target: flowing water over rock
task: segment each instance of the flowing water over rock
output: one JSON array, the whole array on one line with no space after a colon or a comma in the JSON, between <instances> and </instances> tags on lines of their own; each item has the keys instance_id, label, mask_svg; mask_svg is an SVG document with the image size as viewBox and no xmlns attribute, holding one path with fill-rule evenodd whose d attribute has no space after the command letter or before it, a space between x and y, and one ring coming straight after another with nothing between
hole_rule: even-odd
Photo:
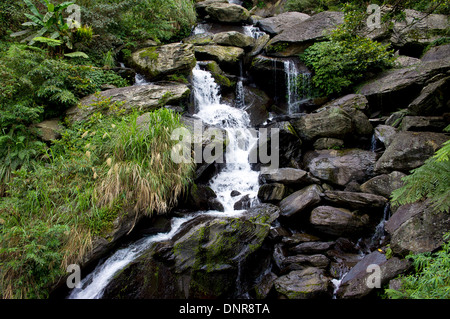
<instances>
[{"instance_id":1,"label":"flowing water over rock","mask_svg":"<svg viewBox=\"0 0 450 319\"><path fill-rule=\"evenodd\" d=\"M102 298L104 290L118 272L124 268L137 258L153 243L169 240L179 231L184 224L200 214L206 214L223 217L238 216L243 211L234 209L234 204L246 195L252 204L258 203L257 194L259 186L258 177L259 173L252 170L249 161L249 152L259 139L251 129L249 115L243 110L222 103L218 85L214 81L210 72L202 70L199 63L193 71L193 84L196 107L198 111L194 116L210 125L220 127L226 130L228 142L226 150L225 166L219 174L211 180L210 186L216 193L225 210L222 214L214 211L206 212L200 212L186 217L173 219L171 231L140 239L127 247L119 250L99 265L81 281L81 288L73 290L67 298L72 299L95 299ZM232 191L237 191L242 195L231 197ZM236 287L242 287L237 282Z\"/></svg>"}]
</instances>

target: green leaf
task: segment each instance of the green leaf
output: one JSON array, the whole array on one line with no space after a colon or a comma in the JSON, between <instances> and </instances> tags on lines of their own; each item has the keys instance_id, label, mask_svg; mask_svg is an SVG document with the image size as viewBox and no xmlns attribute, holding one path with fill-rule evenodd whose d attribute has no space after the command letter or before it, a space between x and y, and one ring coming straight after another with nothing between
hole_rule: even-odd
<instances>
[{"instance_id":1,"label":"green leaf","mask_svg":"<svg viewBox=\"0 0 450 319\"><path fill-rule=\"evenodd\" d=\"M32 39L34 40L32 41L43 43L48 45L52 47L55 47L61 45L63 42L61 40L57 40L52 38L42 37L37 37Z\"/></svg>"},{"instance_id":2,"label":"green leaf","mask_svg":"<svg viewBox=\"0 0 450 319\"><path fill-rule=\"evenodd\" d=\"M29 7L30 11L36 16L42 19L43 17L43 16L37 9L33 3L29 0L23 0L25 4Z\"/></svg>"},{"instance_id":3,"label":"green leaf","mask_svg":"<svg viewBox=\"0 0 450 319\"><path fill-rule=\"evenodd\" d=\"M36 23L37 25L44 26L44 22L42 21L43 17L41 18L35 16L27 13L24 14L24 15L29 18L32 22Z\"/></svg>"},{"instance_id":4,"label":"green leaf","mask_svg":"<svg viewBox=\"0 0 450 319\"><path fill-rule=\"evenodd\" d=\"M46 23L54 16L54 12L47 12L42 21L45 23Z\"/></svg>"},{"instance_id":5,"label":"green leaf","mask_svg":"<svg viewBox=\"0 0 450 319\"><path fill-rule=\"evenodd\" d=\"M86 53L82 52L81 52L77 51L79 52L75 52L64 54L64 55L68 57L75 58L79 57L88 59L89 57Z\"/></svg>"},{"instance_id":6,"label":"green leaf","mask_svg":"<svg viewBox=\"0 0 450 319\"><path fill-rule=\"evenodd\" d=\"M31 30L25 30L21 31L15 32L10 35L12 37L17 37L27 34L31 32Z\"/></svg>"}]
</instances>

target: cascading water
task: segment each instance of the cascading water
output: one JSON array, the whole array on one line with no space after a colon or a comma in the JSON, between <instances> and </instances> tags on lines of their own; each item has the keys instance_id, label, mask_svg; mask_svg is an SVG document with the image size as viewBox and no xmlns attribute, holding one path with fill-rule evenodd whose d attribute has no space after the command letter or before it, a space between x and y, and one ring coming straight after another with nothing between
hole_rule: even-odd
<instances>
[{"instance_id":1,"label":"cascading water","mask_svg":"<svg viewBox=\"0 0 450 319\"><path fill-rule=\"evenodd\" d=\"M198 110L196 117L211 125L222 127L226 130L229 142L227 146L225 167L212 181L210 185L215 192L225 209L224 212L211 211L207 212L200 212L186 217L173 219L171 231L167 233L163 233L141 239L125 248L118 250L111 256L101 263L88 275L81 282L81 288L75 288L67 298L71 299L95 299L102 298L104 290L113 278L116 273L125 267L138 257L155 242L169 240L179 231L183 224L201 214L207 214L215 216L234 216L243 212L234 210L234 203L247 194L256 203L258 187L258 172L252 171L249 161L249 152L258 139L251 130L248 114L243 110L220 103L221 98L218 86L209 72L201 70L199 65L193 70L193 78L194 96ZM230 196L233 190L239 191L242 195L235 197ZM240 287L238 282L236 287Z\"/></svg>"},{"instance_id":2,"label":"cascading water","mask_svg":"<svg viewBox=\"0 0 450 319\"><path fill-rule=\"evenodd\" d=\"M291 114L301 112L300 106L301 102L311 97L311 73L304 73L300 72L295 62L289 59L283 61L286 80L286 94L287 102L288 114Z\"/></svg>"},{"instance_id":3,"label":"cascading water","mask_svg":"<svg viewBox=\"0 0 450 319\"><path fill-rule=\"evenodd\" d=\"M262 32L258 27L251 25L247 25L249 26L244 26L244 34L251 37L255 39L257 39L261 37L266 34L263 30Z\"/></svg>"},{"instance_id":4,"label":"cascading water","mask_svg":"<svg viewBox=\"0 0 450 319\"><path fill-rule=\"evenodd\" d=\"M219 92L219 88L215 82L210 72L202 70L198 64L193 71L194 94L196 98L196 106L198 109L196 116L207 124L224 128L227 133L228 144L226 150L226 155L225 166L222 170L211 182L210 186L216 193L219 199L224 206L225 212L234 211L234 204L245 195L249 195L251 201L256 201L259 186L258 179L259 173L252 170L249 161L249 153L253 146L257 143L258 139L254 131L250 129L250 120L248 115L243 109L235 108L225 104L220 103L221 98ZM242 195L235 197L230 196L233 190L239 191Z\"/></svg>"}]
</instances>

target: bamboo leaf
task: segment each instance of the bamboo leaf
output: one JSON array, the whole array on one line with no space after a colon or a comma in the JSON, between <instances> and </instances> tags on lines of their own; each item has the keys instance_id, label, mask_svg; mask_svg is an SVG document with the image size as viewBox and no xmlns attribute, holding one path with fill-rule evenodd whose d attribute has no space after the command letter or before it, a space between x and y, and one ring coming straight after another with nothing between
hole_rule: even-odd
<instances>
[{"instance_id":1,"label":"bamboo leaf","mask_svg":"<svg viewBox=\"0 0 450 319\"><path fill-rule=\"evenodd\" d=\"M36 16L42 19L43 17L43 16L37 9L33 3L29 0L23 0L25 4L29 7L30 11Z\"/></svg>"},{"instance_id":2,"label":"bamboo leaf","mask_svg":"<svg viewBox=\"0 0 450 319\"><path fill-rule=\"evenodd\" d=\"M70 53L64 54L65 56L73 58L79 57L88 59L89 57L86 53L82 52L74 52Z\"/></svg>"}]
</instances>

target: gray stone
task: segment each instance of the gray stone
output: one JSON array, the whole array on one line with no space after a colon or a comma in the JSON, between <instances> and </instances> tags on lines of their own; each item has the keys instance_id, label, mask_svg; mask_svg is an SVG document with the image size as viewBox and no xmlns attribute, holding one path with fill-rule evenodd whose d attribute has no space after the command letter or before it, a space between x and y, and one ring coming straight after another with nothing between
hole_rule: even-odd
<instances>
[{"instance_id":1,"label":"gray stone","mask_svg":"<svg viewBox=\"0 0 450 319\"><path fill-rule=\"evenodd\" d=\"M330 206L320 206L312 210L309 220L312 226L323 233L334 236L356 236L361 235L369 221L369 217L367 215L359 216L349 210L342 208L338 208Z\"/></svg>"},{"instance_id":2,"label":"gray stone","mask_svg":"<svg viewBox=\"0 0 450 319\"><path fill-rule=\"evenodd\" d=\"M322 191L320 186L314 184L306 187L290 195L281 201L280 204L281 216L289 217L304 211L309 208L319 203L321 199L320 195Z\"/></svg>"},{"instance_id":3,"label":"gray stone","mask_svg":"<svg viewBox=\"0 0 450 319\"><path fill-rule=\"evenodd\" d=\"M405 254L409 252L416 253L430 252L440 247L443 242L443 234L450 229L450 217L448 213L444 212L438 213L434 212L429 201L419 202L400 206L385 224L385 229L391 236L391 247L394 253L401 254Z\"/></svg>"},{"instance_id":4,"label":"gray stone","mask_svg":"<svg viewBox=\"0 0 450 319\"><path fill-rule=\"evenodd\" d=\"M302 52L316 41L322 40L331 29L342 23L344 14L341 12L324 11L312 16L308 19L294 24L288 29L274 37L267 45L266 50L271 56L295 56Z\"/></svg>"},{"instance_id":5,"label":"gray stone","mask_svg":"<svg viewBox=\"0 0 450 319\"><path fill-rule=\"evenodd\" d=\"M404 131L396 134L392 142L378 161L375 166L375 171L379 173L388 173L392 171L401 171L406 173L413 169L422 165L428 158L434 154L436 150L440 148L443 143L448 140L448 136L444 134L431 132L416 132Z\"/></svg>"},{"instance_id":6,"label":"gray stone","mask_svg":"<svg viewBox=\"0 0 450 319\"><path fill-rule=\"evenodd\" d=\"M397 131L395 128L389 125L379 125L374 129L375 138L382 143L387 147L389 146L394 138Z\"/></svg>"},{"instance_id":7,"label":"gray stone","mask_svg":"<svg viewBox=\"0 0 450 319\"><path fill-rule=\"evenodd\" d=\"M363 192L370 193L382 196L386 198L390 198L392 192L397 189L404 185L402 178L406 176L406 174L396 171L394 171L389 174L383 174L375 177L369 180L361 185L361 189Z\"/></svg>"},{"instance_id":8,"label":"gray stone","mask_svg":"<svg viewBox=\"0 0 450 319\"><path fill-rule=\"evenodd\" d=\"M402 121L401 126L402 131L417 131L438 132L442 132L448 124L446 120L441 116L405 116Z\"/></svg>"},{"instance_id":9,"label":"gray stone","mask_svg":"<svg viewBox=\"0 0 450 319\"><path fill-rule=\"evenodd\" d=\"M325 191L323 198L327 201L340 207L348 207L352 209L359 209L366 208L364 209L379 208L384 208L388 201L387 198L380 196L368 193L361 193L342 191Z\"/></svg>"},{"instance_id":10,"label":"gray stone","mask_svg":"<svg viewBox=\"0 0 450 319\"><path fill-rule=\"evenodd\" d=\"M297 24L311 17L306 14L298 12L286 12L281 14L271 17L258 20L256 26L260 28L263 31L273 36L290 29L292 26Z\"/></svg>"},{"instance_id":11,"label":"gray stone","mask_svg":"<svg viewBox=\"0 0 450 319\"><path fill-rule=\"evenodd\" d=\"M450 85L450 77L444 77L444 78L434 81L427 85L421 90L420 95L411 102L408 106L409 114L414 115L439 115L443 113L447 109L449 109Z\"/></svg>"},{"instance_id":12,"label":"gray stone","mask_svg":"<svg viewBox=\"0 0 450 319\"><path fill-rule=\"evenodd\" d=\"M320 138L315 141L313 146L315 150L332 149L339 149L343 147L344 145L344 141L340 139L332 138Z\"/></svg>"},{"instance_id":13,"label":"gray stone","mask_svg":"<svg viewBox=\"0 0 450 319\"><path fill-rule=\"evenodd\" d=\"M226 23L241 23L246 22L250 19L250 14L247 9L239 5L228 3L221 3L217 2L208 5L205 9L206 14L208 14L210 19L217 22Z\"/></svg>"},{"instance_id":14,"label":"gray stone","mask_svg":"<svg viewBox=\"0 0 450 319\"><path fill-rule=\"evenodd\" d=\"M283 199L286 191L286 187L282 184L278 183L272 183L268 184L265 184L260 187L258 193L258 197L261 201L262 202L275 202L279 201Z\"/></svg>"},{"instance_id":15,"label":"gray stone","mask_svg":"<svg viewBox=\"0 0 450 319\"><path fill-rule=\"evenodd\" d=\"M65 113L70 122L85 120L93 113L98 111L109 114L111 111L96 105L108 98L113 103L118 103L127 112L131 112L132 110L151 111L161 107L167 104L175 105L187 102L191 91L187 85L178 83L163 83L159 84L153 84L138 86L124 87L105 91L85 97L80 102L80 106L74 106Z\"/></svg>"},{"instance_id":16,"label":"gray stone","mask_svg":"<svg viewBox=\"0 0 450 319\"><path fill-rule=\"evenodd\" d=\"M344 186L353 180L358 181L362 181L373 175L373 170L377 157L374 152L357 149L348 149L344 150L323 150L306 152L303 162L312 175L320 179L336 185Z\"/></svg>"},{"instance_id":17,"label":"gray stone","mask_svg":"<svg viewBox=\"0 0 450 319\"><path fill-rule=\"evenodd\" d=\"M434 61L439 60L446 59L450 59L450 44L446 44L439 46L435 46L431 48L422 56L421 60L424 62Z\"/></svg>"},{"instance_id":18,"label":"gray stone","mask_svg":"<svg viewBox=\"0 0 450 319\"><path fill-rule=\"evenodd\" d=\"M325 276L323 269L312 267L301 270L293 271L286 275L277 278L274 283L276 291L283 296L287 297L289 299L306 299L329 298L331 295L331 283L329 278Z\"/></svg>"},{"instance_id":19,"label":"gray stone","mask_svg":"<svg viewBox=\"0 0 450 319\"><path fill-rule=\"evenodd\" d=\"M293 247L289 249L292 253L301 254L317 254L324 253L330 249L335 243L334 241L326 242L314 241L310 241L312 242L304 242Z\"/></svg>"},{"instance_id":20,"label":"gray stone","mask_svg":"<svg viewBox=\"0 0 450 319\"><path fill-rule=\"evenodd\" d=\"M61 133L60 133L64 128L63 126L59 124L59 119L50 119L52 120L47 120L39 123L31 125L31 128L36 128L39 136L42 141L49 142L59 139L61 137Z\"/></svg>"},{"instance_id":21,"label":"gray stone","mask_svg":"<svg viewBox=\"0 0 450 319\"><path fill-rule=\"evenodd\" d=\"M180 43L173 43L156 47L151 47L142 49L135 52L131 55L131 64L140 72L146 75L149 80L157 80L162 79L172 74L182 74L188 76L196 65L196 61L194 53L194 47L192 44Z\"/></svg>"},{"instance_id":22,"label":"gray stone","mask_svg":"<svg viewBox=\"0 0 450 319\"><path fill-rule=\"evenodd\" d=\"M255 43L255 39L242 33L235 31L230 31L226 32L223 32L215 34L213 38L213 42L216 44L220 45L238 47L242 48L246 50L249 50L253 47Z\"/></svg>"}]
</instances>

